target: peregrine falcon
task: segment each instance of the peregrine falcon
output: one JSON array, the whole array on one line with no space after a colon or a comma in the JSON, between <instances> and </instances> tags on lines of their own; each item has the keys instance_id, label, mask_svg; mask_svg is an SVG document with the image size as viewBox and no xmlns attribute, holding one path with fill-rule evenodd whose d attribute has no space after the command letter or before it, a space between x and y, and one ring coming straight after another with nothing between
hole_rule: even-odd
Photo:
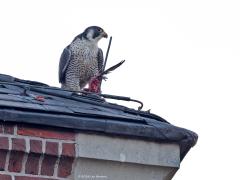
<instances>
[{"instance_id":1,"label":"peregrine falcon","mask_svg":"<svg viewBox=\"0 0 240 180\"><path fill-rule=\"evenodd\" d=\"M100 39L108 37L107 33L101 28L97 26L90 26L84 30L84 32L75 37L71 44L66 47L63 51L60 58L59 67L59 81L62 85L63 89L75 91L79 91L87 85L93 77L95 77L103 71L103 54L102 50L98 47L98 43Z\"/></svg>"}]
</instances>

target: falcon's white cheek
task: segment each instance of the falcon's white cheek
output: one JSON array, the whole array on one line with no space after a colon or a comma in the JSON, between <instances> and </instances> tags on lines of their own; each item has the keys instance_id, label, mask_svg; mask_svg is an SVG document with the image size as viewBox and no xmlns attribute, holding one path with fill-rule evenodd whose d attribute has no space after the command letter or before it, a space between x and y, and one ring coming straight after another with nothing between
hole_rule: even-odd
<instances>
[{"instance_id":1,"label":"falcon's white cheek","mask_svg":"<svg viewBox=\"0 0 240 180\"><path fill-rule=\"evenodd\" d=\"M86 39L92 40L93 38L94 33L93 30L89 30L89 32L88 32L86 37L88 38Z\"/></svg>"},{"instance_id":2,"label":"falcon's white cheek","mask_svg":"<svg viewBox=\"0 0 240 180\"><path fill-rule=\"evenodd\" d=\"M94 34L94 32L95 31L91 30L87 33L87 38L91 43L95 44L99 43L97 42L102 38L100 37L93 38Z\"/></svg>"}]
</instances>

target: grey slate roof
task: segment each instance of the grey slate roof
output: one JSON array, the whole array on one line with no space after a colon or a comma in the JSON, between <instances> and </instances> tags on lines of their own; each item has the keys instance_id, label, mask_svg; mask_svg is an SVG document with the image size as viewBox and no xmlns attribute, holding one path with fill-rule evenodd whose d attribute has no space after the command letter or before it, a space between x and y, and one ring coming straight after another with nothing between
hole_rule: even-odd
<instances>
[{"instance_id":1,"label":"grey slate roof","mask_svg":"<svg viewBox=\"0 0 240 180\"><path fill-rule=\"evenodd\" d=\"M87 131L93 133L99 133L122 136L132 138L137 138L160 142L177 143L180 145L181 161L192 146L193 147L197 141L197 134L183 128L176 127L157 115L142 111L136 110L120 105L109 103L102 97L91 94L82 94L80 95L73 92L67 91L38 82L22 80L11 76L0 74L0 120L9 122L24 123L35 125L51 126L55 127L72 129L76 131ZM123 97L121 98L129 101L129 98Z\"/></svg>"}]
</instances>

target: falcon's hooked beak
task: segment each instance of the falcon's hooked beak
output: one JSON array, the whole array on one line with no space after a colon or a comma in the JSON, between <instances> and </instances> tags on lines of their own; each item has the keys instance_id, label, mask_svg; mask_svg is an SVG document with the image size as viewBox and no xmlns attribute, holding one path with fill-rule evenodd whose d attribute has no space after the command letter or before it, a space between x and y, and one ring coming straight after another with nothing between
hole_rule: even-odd
<instances>
[{"instance_id":1,"label":"falcon's hooked beak","mask_svg":"<svg viewBox=\"0 0 240 180\"><path fill-rule=\"evenodd\" d=\"M108 38L108 34L107 33L103 31L102 33L102 37L107 38Z\"/></svg>"}]
</instances>

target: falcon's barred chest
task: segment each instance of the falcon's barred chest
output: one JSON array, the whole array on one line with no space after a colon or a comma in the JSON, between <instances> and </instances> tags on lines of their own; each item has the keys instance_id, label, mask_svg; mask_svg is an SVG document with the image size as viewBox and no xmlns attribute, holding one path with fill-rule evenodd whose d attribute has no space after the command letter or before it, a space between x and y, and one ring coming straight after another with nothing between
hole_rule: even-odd
<instances>
[{"instance_id":1,"label":"falcon's barred chest","mask_svg":"<svg viewBox=\"0 0 240 180\"><path fill-rule=\"evenodd\" d=\"M81 88L83 88L91 78L97 75L99 70L98 67L97 57L98 53L98 48L95 44L87 42L87 40L83 40L77 39L69 46L69 50L72 52L71 59L72 59L68 67L66 74L66 79L67 81L71 81L72 75L70 74L78 72L80 77L79 82Z\"/></svg>"}]
</instances>

